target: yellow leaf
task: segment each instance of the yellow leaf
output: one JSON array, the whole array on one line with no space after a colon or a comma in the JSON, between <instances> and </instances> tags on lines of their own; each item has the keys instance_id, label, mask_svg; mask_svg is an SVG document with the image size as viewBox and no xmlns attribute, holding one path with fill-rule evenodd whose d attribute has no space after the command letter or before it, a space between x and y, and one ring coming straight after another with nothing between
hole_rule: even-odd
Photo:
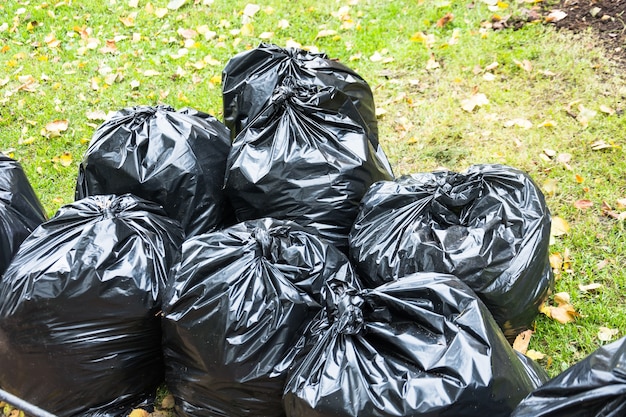
<instances>
[{"instance_id":1,"label":"yellow leaf","mask_svg":"<svg viewBox=\"0 0 626 417\"><path fill-rule=\"evenodd\" d=\"M603 285L599 283L589 283L591 284L582 285L584 284L579 284L579 289L584 292L591 292L599 289L603 287Z\"/></svg>"},{"instance_id":2,"label":"yellow leaf","mask_svg":"<svg viewBox=\"0 0 626 417\"><path fill-rule=\"evenodd\" d=\"M135 409L131 411L131 413L127 416L130 417L149 417L149 413L146 411L142 409Z\"/></svg>"},{"instance_id":3,"label":"yellow leaf","mask_svg":"<svg viewBox=\"0 0 626 417\"><path fill-rule=\"evenodd\" d=\"M526 352L526 356L531 359L535 361L538 361L544 359L546 355L538 351L530 349Z\"/></svg>"},{"instance_id":4,"label":"yellow leaf","mask_svg":"<svg viewBox=\"0 0 626 417\"><path fill-rule=\"evenodd\" d=\"M513 348L517 351L523 354L527 352L531 337L534 332L531 330L527 330L518 334L513 344Z\"/></svg>"},{"instance_id":5,"label":"yellow leaf","mask_svg":"<svg viewBox=\"0 0 626 417\"><path fill-rule=\"evenodd\" d=\"M557 216L552 217L551 232L551 236L556 236L556 237L564 235L569 233L570 227L568 222L562 218Z\"/></svg>"},{"instance_id":6,"label":"yellow leaf","mask_svg":"<svg viewBox=\"0 0 626 417\"><path fill-rule=\"evenodd\" d=\"M559 306L551 308L550 317L559 322L563 324L569 323L574 321L579 315L570 304L563 304Z\"/></svg>"},{"instance_id":7,"label":"yellow leaf","mask_svg":"<svg viewBox=\"0 0 626 417\"><path fill-rule=\"evenodd\" d=\"M245 23L247 24L243 24L240 30L240 35L245 37L252 36L254 33L254 26L251 24L253 23Z\"/></svg>"},{"instance_id":8,"label":"yellow leaf","mask_svg":"<svg viewBox=\"0 0 626 417\"><path fill-rule=\"evenodd\" d=\"M132 13L128 15L129 16L119 18L120 22L121 22L127 27L131 27L135 26L135 23L136 13Z\"/></svg>"},{"instance_id":9,"label":"yellow leaf","mask_svg":"<svg viewBox=\"0 0 626 417\"><path fill-rule=\"evenodd\" d=\"M72 155L68 152L64 152L59 158L61 166L67 167L71 165L73 161Z\"/></svg>"},{"instance_id":10,"label":"yellow leaf","mask_svg":"<svg viewBox=\"0 0 626 417\"><path fill-rule=\"evenodd\" d=\"M555 121L551 120L546 120L540 124L539 127L553 127L557 126L557 123Z\"/></svg>"},{"instance_id":11,"label":"yellow leaf","mask_svg":"<svg viewBox=\"0 0 626 417\"><path fill-rule=\"evenodd\" d=\"M555 293L554 300L559 306L569 304L571 299L570 295L566 292L560 292L556 294Z\"/></svg>"}]
</instances>

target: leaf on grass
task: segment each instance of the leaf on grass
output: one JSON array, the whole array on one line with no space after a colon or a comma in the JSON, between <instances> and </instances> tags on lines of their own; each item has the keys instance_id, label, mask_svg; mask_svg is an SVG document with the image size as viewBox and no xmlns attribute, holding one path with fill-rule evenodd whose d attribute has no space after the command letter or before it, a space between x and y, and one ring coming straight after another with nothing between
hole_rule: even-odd
<instances>
[{"instance_id":1,"label":"leaf on grass","mask_svg":"<svg viewBox=\"0 0 626 417\"><path fill-rule=\"evenodd\" d=\"M135 25L135 21L137 14L138 13L134 12L128 15L128 16L119 18L119 21L122 22L124 26L129 27L134 27Z\"/></svg>"},{"instance_id":2,"label":"leaf on grass","mask_svg":"<svg viewBox=\"0 0 626 417\"><path fill-rule=\"evenodd\" d=\"M560 273L562 269L563 265L563 256L559 253L551 253L549 256L549 262L552 268L554 273Z\"/></svg>"},{"instance_id":3,"label":"leaf on grass","mask_svg":"<svg viewBox=\"0 0 626 417\"><path fill-rule=\"evenodd\" d=\"M161 408L166 409L173 409L175 406L175 400L173 395L171 394L167 394L162 400L161 404Z\"/></svg>"},{"instance_id":4,"label":"leaf on grass","mask_svg":"<svg viewBox=\"0 0 626 417\"><path fill-rule=\"evenodd\" d=\"M587 127L592 119L597 115L597 112L588 108L584 107L581 103L578 107L579 109L579 113L576 117L576 118L579 122L579 123L585 127Z\"/></svg>"},{"instance_id":5,"label":"leaf on grass","mask_svg":"<svg viewBox=\"0 0 626 417\"><path fill-rule=\"evenodd\" d=\"M569 223L561 217L555 216L552 219L551 230L550 232L552 236L561 236L569 233L570 229Z\"/></svg>"},{"instance_id":6,"label":"leaf on grass","mask_svg":"<svg viewBox=\"0 0 626 417\"><path fill-rule=\"evenodd\" d=\"M537 126L542 127L554 127L558 124L554 121L550 120L546 120Z\"/></svg>"},{"instance_id":7,"label":"leaf on grass","mask_svg":"<svg viewBox=\"0 0 626 417\"><path fill-rule=\"evenodd\" d=\"M590 145L592 150L596 151L606 149L615 148L619 147L612 143L607 143L606 141L602 140L597 140Z\"/></svg>"},{"instance_id":8,"label":"leaf on grass","mask_svg":"<svg viewBox=\"0 0 626 417\"><path fill-rule=\"evenodd\" d=\"M48 136L53 137L60 136L60 134L68 129L69 124L68 120L55 120L50 122L45 125L45 130Z\"/></svg>"},{"instance_id":9,"label":"leaf on grass","mask_svg":"<svg viewBox=\"0 0 626 417\"><path fill-rule=\"evenodd\" d=\"M551 196L556 194L557 193L559 188L558 185L558 181L555 179L549 178L551 179L547 179L542 185L542 188L545 193Z\"/></svg>"},{"instance_id":10,"label":"leaf on grass","mask_svg":"<svg viewBox=\"0 0 626 417\"><path fill-rule=\"evenodd\" d=\"M533 127L532 122L526 119L522 118L514 118L516 119L512 119L505 122L505 127L510 127L515 126L520 127L524 129L529 129Z\"/></svg>"},{"instance_id":11,"label":"leaf on grass","mask_svg":"<svg viewBox=\"0 0 626 417\"><path fill-rule=\"evenodd\" d=\"M168 4L167 5L167 9L173 10L177 10L183 6L184 6L187 0L170 0Z\"/></svg>"},{"instance_id":12,"label":"leaf on grass","mask_svg":"<svg viewBox=\"0 0 626 417\"><path fill-rule=\"evenodd\" d=\"M611 115L615 114L616 112L614 109L608 106L604 105L600 105L600 111L606 114Z\"/></svg>"},{"instance_id":13,"label":"leaf on grass","mask_svg":"<svg viewBox=\"0 0 626 417\"><path fill-rule=\"evenodd\" d=\"M149 77L161 75L159 74L161 73L155 70L145 70L143 73L144 76Z\"/></svg>"},{"instance_id":14,"label":"leaf on grass","mask_svg":"<svg viewBox=\"0 0 626 417\"><path fill-rule=\"evenodd\" d=\"M523 70L527 72L531 72L532 70L532 64L530 61L526 60L521 61L515 60L514 59L514 63Z\"/></svg>"},{"instance_id":15,"label":"leaf on grass","mask_svg":"<svg viewBox=\"0 0 626 417\"><path fill-rule=\"evenodd\" d=\"M590 284L583 285L585 284L579 284L579 289L583 292L592 292L597 290L603 287L603 285L599 283L590 283Z\"/></svg>"},{"instance_id":16,"label":"leaf on grass","mask_svg":"<svg viewBox=\"0 0 626 417\"><path fill-rule=\"evenodd\" d=\"M608 342L612 340L619 334L619 330L617 329L612 329L607 327L601 326L600 328L599 326L598 337L599 340L604 342Z\"/></svg>"},{"instance_id":17,"label":"leaf on grass","mask_svg":"<svg viewBox=\"0 0 626 417\"><path fill-rule=\"evenodd\" d=\"M332 36L336 35L337 33L337 31L328 29L324 29L319 31L316 36L316 39Z\"/></svg>"},{"instance_id":18,"label":"leaf on grass","mask_svg":"<svg viewBox=\"0 0 626 417\"><path fill-rule=\"evenodd\" d=\"M583 199L579 200L578 200L573 203L574 207L580 210L585 210L589 209L593 207L593 202L589 200Z\"/></svg>"},{"instance_id":19,"label":"leaf on grass","mask_svg":"<svg viewBox=\"0 0 626 417\"><path fill-rule=\"evenodd\" d=\"M437 21L436 26L441 28L442 27L449 23L454 19L454 15L451 13L449 12L447 13Z\"/></svg>"},{"instance_id":20,"label":"leaf on grass","mask_svg":"<svg viewBox=\"0 0 626 417\"><path fill-rule=\"evenodd\" d=\"M543 359L547 356L543 353L535 350L529 349L525 354L527 357L535 361L538 361Z\"/></svg>"},{"instance_id":21,"label":"leaf on grass","mask_svg":"<svg viewBox=\"0 0 626 417\"><path fill-rule=\"evenodd\" d=\"M485 94L479 93L473 95L469 98L461 101L461 105L462 109L468 112L471 112L478 107L481 107L490 103Z\"/></svg>"},{"instance_id":22,"label":"leaf on grass","mask_svg":"<svg viewBox=\"0 0 626 417\"><path fill-rule=\"evenodd\" d=\"M98 110L94 110L96 111L89 111L85 114L89 120L106 120L107 116L107 115L104 111Z\"/></svg>"},{"instance_id":23,"label":"leaf on grass","mask_svg":"<svg viewBox=\"0 0 626 417\"><path fill-rule=\"evenodd\" d=\"M69 167L72 164L73 160L72 155L68 152L64 152L63 154L59 156L59 161L61 165L65 167Z\"/></svg>"},{"instance_id":24,"label":"leaf on grass","mask_svg":"<svg viewBox=\"0 0 626 417\"><path fill-rule=\"evenodd\" d=\"M551 306L544 304L540 307L540 312L562 324L573 322L580 315L570 303L570 297L568 293L563 292L555 294L554 301L558 306Z\"/></svg>"},{"instance_id":25,"label":"leaf on grass","mask_svg":"<svg viewBox=\"0 0 626 417\"><path fill-rule=\"evenodd\" d=\"M517 351L523 354L526 354L530 341L532 334L535 332L531 330L527 330L518 334L513 344L513 348Z\"/></svg>"},{"instance_id":26,"label":"leaf on grass","mask_svg":"<svg viewBox=\"0 0 626 417\"><path fill-rule=\"evenodd\" d=\"M243 14L245 16L252 17L261 9L259 5L253 4L248 4L244 7Z\"/></svg>"},{"instance_id":27,"label":"leaf on grass","mask_svg":"<svg viewBox=\"0 0 626 417\"><path fill-rule=\"evenodd\" d=\"M198 33L196 30L191 29L179 28L177 32L182 38L187 39L192 39L196 37Z\"/></svg>"}]
</instances>

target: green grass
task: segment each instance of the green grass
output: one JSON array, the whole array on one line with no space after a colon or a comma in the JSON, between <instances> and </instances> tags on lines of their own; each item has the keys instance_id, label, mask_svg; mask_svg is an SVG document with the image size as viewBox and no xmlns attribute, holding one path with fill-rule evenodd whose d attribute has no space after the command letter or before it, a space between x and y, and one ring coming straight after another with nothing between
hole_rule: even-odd
<instances>
[{"instance_id":1,"label":"green grass","mask_svg":"<svg viewBox=\"0 0 626 417\"><path fill-rule=\"evenodd\" d=\"M165 103L177 108L188 106L222 117L220 74L229 58L264 41L284 46L292 40L307 48L313 47L349 65L371 84L380 113L380 139L398 175L426 171L442 166L459 172L476 163L502 163L526 170L541 186L550 180L557 188L545 194L552 214L566 220L571 227L569 234L556 238L552 253L571 252L571 271L559 274L555 292L567 292L580 316L575 323L560 324L542 315L538 319L530 347L548 356L542 363L553 376L604 344L597 336L600 325L619 330L617 337L626 336L626 316L623 312L626 256L624 222L603 216L601 202L615 206L617 199L626 197L624 145L626 88L622 72L596 46L591 34L573 35L540 23L529 23L518 29L493 30L494 16L521 16L530 3L514 3L492 12L484 2L372 0L265 1L246 27L242 19L246 1L187 1L184 6L159 18L155 13L168 5L164 0L141 1L135 9L128 0L42 2L14 0L0 4L0 150L20 161L50 216L62 205L73 201L78 164L99 121L86 117L92 111L108 112L135 105ZM52 120L68 120L69 128L56 137L45 137L41 131ZM460 105L474 93L483 93L490 102L468 113ZM604 284L594 293L582 293L577 285L593 282ZM201 33L186 44L178 29L193 29ZM572 205L579 199L593 200L594 206L583 212ZM555 157L546 160L545 149L570 157L567 166ZM585 108L597 112L586 124L576 118ZM614 147L594 151L590 145L601 139ZM529 121L530 128L506 125L515 118ZM485 68L496 61L491 80L485 80ZM102 51L107 40L115 40L115 52ZM449 12L454 19L440 27L436 23ZM29 76L36 80L30 91L23 87ZM67 167L59 157L65 153L72 157ZM272 38L260 39L263 32L273 32ZM290 26L281 28L280 20L287 20ZM318 37L331 29L337 34ZM209 30L215 33L213 37L202 34ZM369 59L378 54L383 60ZM601 111L610 108L614 115ZM148 70L160 73L150 76Z\"/></svg>"}]
</instances>

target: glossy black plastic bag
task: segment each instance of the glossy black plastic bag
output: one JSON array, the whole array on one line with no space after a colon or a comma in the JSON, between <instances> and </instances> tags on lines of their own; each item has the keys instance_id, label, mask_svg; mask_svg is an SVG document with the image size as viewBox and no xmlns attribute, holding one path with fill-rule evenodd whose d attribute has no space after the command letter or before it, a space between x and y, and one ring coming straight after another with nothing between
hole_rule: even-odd
<instances>
[{"instance_id":1,"label":"glossy black plastic bag","mask_svg":"<svg viewBox=\"0 0 626 417\"><path fill-rule=\"evenodd\" d=\"M598 349L580 362L572 366L534 391L519 404L510 417L621 417L626 415L626 337Z\"/></svg>"},{"instance_id":2,"label":"glossy black plastic bag","mask_svg":"<svg viewBox=\"0 0 626 417\"><path fill-rule=\"evenodd\" d=\"M445 171L404 176L393 182L381 182L371 187L362 202L359 214L350 233L350 257L368 286L375 286L414 272L428 271L454 274L465 282L481 297L511 342L521 331L531 326L540 306L551 290L554 280L548 257L551 219L543 194L528 175L514 168L501 165L474 165L463 173Z\"/></svg>"},{"instance_id":3,"label":"glossy black plastic bag","mask_svg":"<svg viewBox=\"0 0 626 417\"><path fill-rule=\"evenodd\" d=\"M222 191L226 160L230 147L230 135L227 128L213 116L188 108L177 111L167 105L153 106L139 106L120 110L96 129L80 166L76 189L76 199L102 194L121 194L130 193L163 206L168 215L180 222L187 236L210 232L232 222L232 210L228 208Z\"/></svg>"},{"instance_id":4,"label":"glossy black plastic bag","mask_svg":"<svg viewBox=\"0 0 626 417\"><path fill-rule=\"evenodd\" d=\"M174 396L178 414L184 416L243 416L258 417L283 416L282 395L289 358L287 354L301 335L305 325L321 308L321 288L328 279L352 282L355 278L347 257L338 250L294 223L266 218L242 223L214 233L194 237L184 242L181 262L177 265L164 302L163 328L167 386Z\"/></svg>"},{"instance_id":5,"label":"glossy black plastic bag","mask_svg":"<svg viewBox=\"0 0 626 417\"><path fill-rule=\"evenodd\" d=\"M0 283L0 386L7 391L58 416L122 417L134 406L155 395L155 390L163 381L160 310L162 296L170 269L179 255L183 234L179 224L168 217L160 206L130 195L108 196L89 197L62 207L53 218L42 224L24 241Z\"/></svg>"},{"instance_id":6,"label":"glossy black plastic bag","mask_svg":"<svg viewBox=\"0 0 626 417\"><path fill-rule=\"evenodd\" d=\"M23 241L34 229L46 220L45 211L24 172L21 165L16 161L0 153L0 277L4 272Z\"/></svg>"},{"instance_id":7,"label":"glossy black plastic bag","mask_svg":"<svg viewBox=\"0 0 626 417\"><path fill-rule=\"evenodd\" d=\"M373 94L367 82L353 70L338 61L330 59L326 54L309 52L298 48L283 48L272 44L262 43L256 48L242 52L230 59L223 70L222 81L222 89L224 112L224 123L231 131L232 139L261 113L270 102L276 88L283 84L285 79L290 78L323 87L334 87L348 96L362 116L376 145L378 132Z\"/></svg>"},{"instance_id":8,"label":"glossy black plastic bag","mask_svg":"<svg viewBox=\"0 0 626 417\"><path fill-rule=\"evenodd\" d=\"M228 159L225 181L225 190L240 221L268 217L291 220L312 229L338 247L347 251L347 237L358 210L360 200L373 182L392 179L392 175L377 156L360 115L348 97L336 88L301 84L292 80L277 89L269 104L260 113L235 139Z\"/></svg>"},{"instance_id":9,"label":"glossy black plastic bag","mask_svg":"<svg viewBox=\"0 0 626 417\"><path fill-rule=\"evenodd\" d=\"M432 417L508 417L517 404L546 377L528 369L508 343L489 312L469 287L454 276L434 273L417 273L371 289L360 290L338 285L329 292L327 306L310 325L301 343L285 389L284 403L288 417L402 417L409 416Z\"/></svg>"}]
</instances>

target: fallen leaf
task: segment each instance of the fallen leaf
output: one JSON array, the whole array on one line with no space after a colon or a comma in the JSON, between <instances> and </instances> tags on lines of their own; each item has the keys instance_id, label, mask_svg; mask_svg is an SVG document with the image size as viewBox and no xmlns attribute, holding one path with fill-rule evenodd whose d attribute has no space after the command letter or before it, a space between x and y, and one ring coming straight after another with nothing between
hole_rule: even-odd
<instances>
[{"instance_id":1,"label":"fallen leaf","mask_svg":"<svg viewBox=\"0 0 626 417\"><path fill-rule=\"evenodd\" d=\"M617 329L612 329L607 327L601 326L599 329L598 334L598 338L600 341L607 342L612 340L619 334L619 330Z\"/></svg>"},{"instance_id":2,"label":"fallen leaf","mask_svg":"<svg viewBox=\"0 0 626 417\"><path fill-rule=\"evenodd\" d=\"M516 126L526 129L532 128L532 124L529 120L521 118L517 118L515 119L509 120L505 122L505 127L509 127Z\"/></svg>"},{"instance_id":3,"label":"fallen leaf","mask_svg":"<svg viewBox=\"0 0 626 417\"><path fill-rule=\"evenodd\" d=\"M561 10L555 9L550 12L547 16L545 20L546 22L555 23L560 21L567 17L567 13L566 13Z\"/></svg>"},{"instance_id":4,"label":"fallen leaf","mask_svg":"<svg viewBox=\"0 0 626 417\"><path fill-rule=\"evenodd\" d=\"M580 124L586 127L588 126L590 121L597 115L597 112L591 109L584 107L581 103L579 106L579 113L576 117Z\"/></svg>"},{"instance_id":5,"label":"fallen leaf","mask_svg":"<svg viewBox=\"0 0 626 417\"><path fill-rule=\"evenodd\" d=\"M178 28L177 32L182 38L187 39L192 39L196 37L198 33L196 30L190 29Z\"/></svg>"},{"instance_id":6,"label":"fallen leaf","mask_svg":"<svg viewBox=\"0 0 626 417\"><path fill-rule=\"evenodd\" d=\"M130 417L147 417L151 416L149 414L146 410L140 409L133 409L129 415L127 416Z\"/></svg>"},{"instance_id":7,"label":"fallen leaf","mask_svg":"<svg viewBox=\"0 0 626 417\"><path fill-rule=\"evenodd\" d=\"M253 4L248 4L244 7L243 14L244 15L250 17L254 16L257 12L261 9L259 5Z\"/></svg>"},{"instance_id":8,"label":"fallen leaf","mask_svg":"<svg viewBox=\"0 0 626 417\"><path fill-rule=\"evenodd\" d=\"M436 26L441 28L442 27L443 27L454 19L454 15L451 13L449 12L447 13L437 21Z\"/></svg>"},{"instance_id":9,"label":"fallen leaf","mask_svg":"<svg viewBox=\"0 0 626 417\"><path fill-rule=\"evenodd\" d=\"M526 354L530 341L532 334L535 332L531 330L527 330L518 334L513 344L513 349L523 354Z\"/></svg>"},{"instance_id":10,"label":"fallen leaf","mask_svg":"<svg viewBox=\"0 0 626 417\"><path fill-rule=\"evenodd\" d=\"M186 4L186 0L170 0L168 4L167 5L167 9L173 10L177 10Z\"/></svg>"},{"instance_id":11,"label":"fallen leaf","mask_svg":"<svg viewBox=\"0 0 626 417\"><path fill-rule=\"evenodd\" d=\"M73 160L72 156L69 152L65 152L59 157L59 161L61 165L65 167L69 167L72 164Z\"/></svg>"},{"instance_id":12,"label":"fallen leaf","mask_svg":"<svg viewBox=\"0 0 626 417\"><path fill-rule=\"evenodd\" d=\"M147 70L145 71L144 71L143 75L147 77L157 76L161 73L155 70Z\"/></svg>"},{"instance_id":13,"label":"fallen leaf","mask_svg":"<svg viewBox=\"0 0 626 417\"><path fill-rule=\"evenodd\" d=\"M574 207L580 210L586 210L593 207L593 202L589 200L583 199L579 200L577 200L577 201L573 203Z\"/></svg>"},{"instance_id":14,"label":"fallen leaf","mask_svg":"<svg viewBox=\"0 0 626 417\"><path fill-rule=\"evenodd\" d=\"M614 109L608 106L604 105L600 105L600 111L606 114L611 115L615 114L616 112Z\"/></svg>"},{"instance_id":15,"label":"fallen leaf","mask_svg":"<svg viewBox=\"0 0 626 417\"><path fill-rule=\"evenodd\" d=\"M461 101L461 105L462 109L468 112L472 112L475 108L483 106L490 103L485 94L479 93L473 95L469 98Z\"/></svg>"},{"instance_id":16,"label":"fallen leaf","mask_svg":"<svg viewBox=\"0 0 626 417\"><path fill-rule=\"evenodd\" d=\"M553 253L549 255L549 262L552 268L555 273L560 273L562 269L563 265L563 258L561 254L559 253Z\"/></svg>"},{"instance_id":17,"label":"fallen leaf","mask_svg":"<svg viewBox=\"0 0 626 417\"><path fill-rule=\"evenodd\" d=\"M55 120L51 122L50 122L45 125L45 131L51 136L59 136L60 134L68 129L69 124L68 120Z\"/></svg>"},{"instance_id":18,"label":"fallen leaf","mask_svg":"<svg viewBox=\"0 0 626 417\"><path fill-rule=\"evenodd\" d=\"M530 349L525 354L527 357L535 361L538 361L543 359L547 356L546 355L538 351Z\"/></svg>"},{"instance_id":19,"label":"fallen leaf","mask_svg":"<svg viewBox=\"0 0 626 417\"><path fill-rule=\"evenodd\" d=\"M337 31L328 29L323 29L325 30L320 30L316 36L316 39L321 38L337 35Z\"/></svg>"},{"instance_id":20,"label":"fallen leaf","mask_svg":"<svg viewBox=\"0 0 626 417\"><path fill-rule=\"evenodd\" d=\"M168 395L164 397L161 403L161 408L166 409L170 409L174 408L175 404L175 400L173 395L172 394L168 394Z\"/></svg>"},{"instance_id":21,"label":"fallen leaf","mask_svg":"<svg viewBox=\"0 0 626 417\"><path fill-rule=\"evenodd\" d=\"M592 150L596 151L600 150L613 148L617 148L618 147L614 144L607 143L606 141L602 140L597 140L590 145Z\"/></svg>"},{"instance_id":22,"label":"fallen leaf","mask_svg":"<svg viewBox=\"0 0 626 417\"><path fill-rule=\"evenodd\" d=\"M87 111L86 115L89 120L106 120L107 116L107 112L106 114L105 112L100 110L95 110L97 111Z\"/></svg>"},{"instance_id":23,"label":"fallen leaf","mask_svg":"<svg viewBox=\"0 0 626 417\"><path fill-rule=\"evenodd\" d=\"M584 284L579 284L579 289L583 292L592 292L597 290L603 287L603 285L599 283L589 283L591 284L582 285Z\"/></svg>"},{"instance_id":24,"label":"fallen leaf","mask_svg":"<svg viewBox=\"0 0 626 417\"><path fill-rule=\"evenodd\" d=\"M523 70L527 72L531 72L532 70L532 64L530 61L526 60L521 61L515 60L514 59L514 63Z\"/></svg>"},{"instance_id":25,"label":"fallen leaf","mask_svg":"<svg viewBox=\"0 0 626 417\"><path fill-rule=\"evenodd\" d=\"M568 222L562 218L555 215L552 219L551 230L550 232L551 236L556 236L556 237L568 234L570 229Z\"/></svg>"},{"instance_id":26,"label":"fallen leaf","mask_svg":"<svg viewBox=\"0 0 626 417\"><path fill-rule=\"evenodd\" d=\"M542 184L542 188L545 193L549 195L554 195L558 192L559 186L558 188L558 183L557 179L549 178Z\"/></svg>"}]
</instances>

